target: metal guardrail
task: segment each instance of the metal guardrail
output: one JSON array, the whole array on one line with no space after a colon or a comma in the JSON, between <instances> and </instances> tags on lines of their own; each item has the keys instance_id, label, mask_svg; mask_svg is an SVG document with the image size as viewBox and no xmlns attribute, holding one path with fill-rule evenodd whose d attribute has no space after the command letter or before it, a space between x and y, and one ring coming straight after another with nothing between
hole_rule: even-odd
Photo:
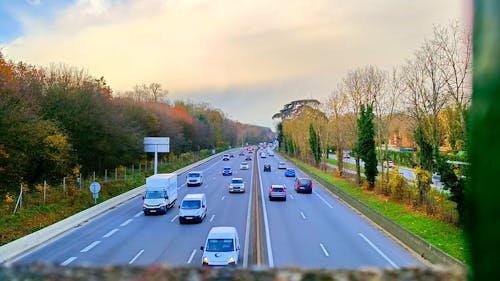
<instances>
[{"instance_id":1,"label":"metal guardrail","mask_svg":"<svg viewBox=\"0 0 500 281\"><path fill-rule=\"evenodd\" d=\"M388 218L359 200L360 199L355 198L311 172L300 169L305 174L306 174L336 195L351 207L364 215L384 230L391 234L409 248L420 255L423 258L434 264L439 264L451 266L457 266L465 270L466 265L457 259L449 255L440 249L398 224ZM289 156L283 154L279 154L283 157L292 160Z\"/></svg>"}]
</instances>

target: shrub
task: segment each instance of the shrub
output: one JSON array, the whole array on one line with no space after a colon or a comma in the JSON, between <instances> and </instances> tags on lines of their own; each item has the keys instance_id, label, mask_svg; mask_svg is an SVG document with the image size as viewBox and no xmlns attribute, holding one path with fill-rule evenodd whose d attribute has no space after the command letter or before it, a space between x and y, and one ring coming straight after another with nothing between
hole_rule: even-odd
<instances>
[{"instance_id":1,"label":"shrub","mask_svg":"<svg viewBox=\"0 0 500 281\"><path fill-rule=\"evenodd\" d=\"M404 198L408 191L409 187L404 176L400 174L397 167L394 167L392 172L389 175L389 180L388 184L392 199L399 202L403 201Z\"/></svg>"}]
</instances>

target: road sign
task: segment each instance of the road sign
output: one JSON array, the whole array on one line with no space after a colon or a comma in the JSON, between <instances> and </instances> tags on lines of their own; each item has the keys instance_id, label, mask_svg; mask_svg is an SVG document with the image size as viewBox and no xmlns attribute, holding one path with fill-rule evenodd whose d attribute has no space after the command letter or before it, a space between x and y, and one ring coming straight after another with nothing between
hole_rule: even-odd
<instances>
[{"instance_id":1,"label":"road sign","mask_svg":"<svg viewBox=\"0 0 500 281\"><path fill-rule=\"evenodd\" d=\"M101 189L101 187L99 183L97 182L92 182L90 185L90 191L93 193L99 193L99 192Z\"/></svg>"},{"instance_id":2,"label":"road sign","mask_svg":"<svg viewBox=\"0 0 500 281\"><path fill-rule=\"evenodd\" d=\"M144 148L145 152L153 152L166 153L170 152L169 149L169 137L144 137Z\"/></svg>"}]
</instances>

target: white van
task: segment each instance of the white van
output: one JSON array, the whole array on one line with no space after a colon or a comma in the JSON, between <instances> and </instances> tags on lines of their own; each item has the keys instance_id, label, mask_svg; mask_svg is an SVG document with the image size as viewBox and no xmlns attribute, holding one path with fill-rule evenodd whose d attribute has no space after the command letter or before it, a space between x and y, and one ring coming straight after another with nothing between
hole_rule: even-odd
<instances>
[{"instance_id":1,"label":"white van","mask_svg":"<svg viewBox=\"0 0 500 281\"><path fill-rule=\"evenodd\" d=\"M207 213L207 203L205 194L186 194L179 206L179 223L194 222L202 222L205 217L206 217Z\"/></svg>"},{"instance_id":2,"label":"white van","mask_svg":"<svg viewBox=\"0 0 500 281\"><path fill-rule=\"evenodd\" d=\"M220 266L231 265L233 266L238 265L240 249L239 239L237 231L235 227L212 227L206 239L205 247L200 247L203 252L202 259L202 266Z\"/></svg>"},{"instance_id":3,"label":"white van","mask_svg":"<svg viewBox=\"0 0 500 281\"><path fill-rule=\"evenodd\" d=\"M200 187L203 183L203 172L201 171L191 171L190 173L189 171L186 177L186 184L188 187L191 186L199 185Z\"/></svg>"}]
</instances>

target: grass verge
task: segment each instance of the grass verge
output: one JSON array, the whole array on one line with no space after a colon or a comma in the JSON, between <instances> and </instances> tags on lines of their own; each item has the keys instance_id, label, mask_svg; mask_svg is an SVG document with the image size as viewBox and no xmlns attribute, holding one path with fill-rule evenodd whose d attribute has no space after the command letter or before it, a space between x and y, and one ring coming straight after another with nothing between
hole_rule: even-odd
<instances>
[{"instance_id":1,"label":"grass verge","mask_svg":"<svg viewBox=\"0 0 500 281\"><path fill-rule=\"evenodd\" d=\"M298 167L323 179L329 183L339 188L351 196L356 198L385 216L452 256L465 263L466 255L466 248L463 230L459 228L423 214L417 213L408 208L404 205L396 202L386 200L371 192L366 191L347 180L336 177L331 174L299 161L292 158L292 162Z\"/></svg>"}]
</instances>

